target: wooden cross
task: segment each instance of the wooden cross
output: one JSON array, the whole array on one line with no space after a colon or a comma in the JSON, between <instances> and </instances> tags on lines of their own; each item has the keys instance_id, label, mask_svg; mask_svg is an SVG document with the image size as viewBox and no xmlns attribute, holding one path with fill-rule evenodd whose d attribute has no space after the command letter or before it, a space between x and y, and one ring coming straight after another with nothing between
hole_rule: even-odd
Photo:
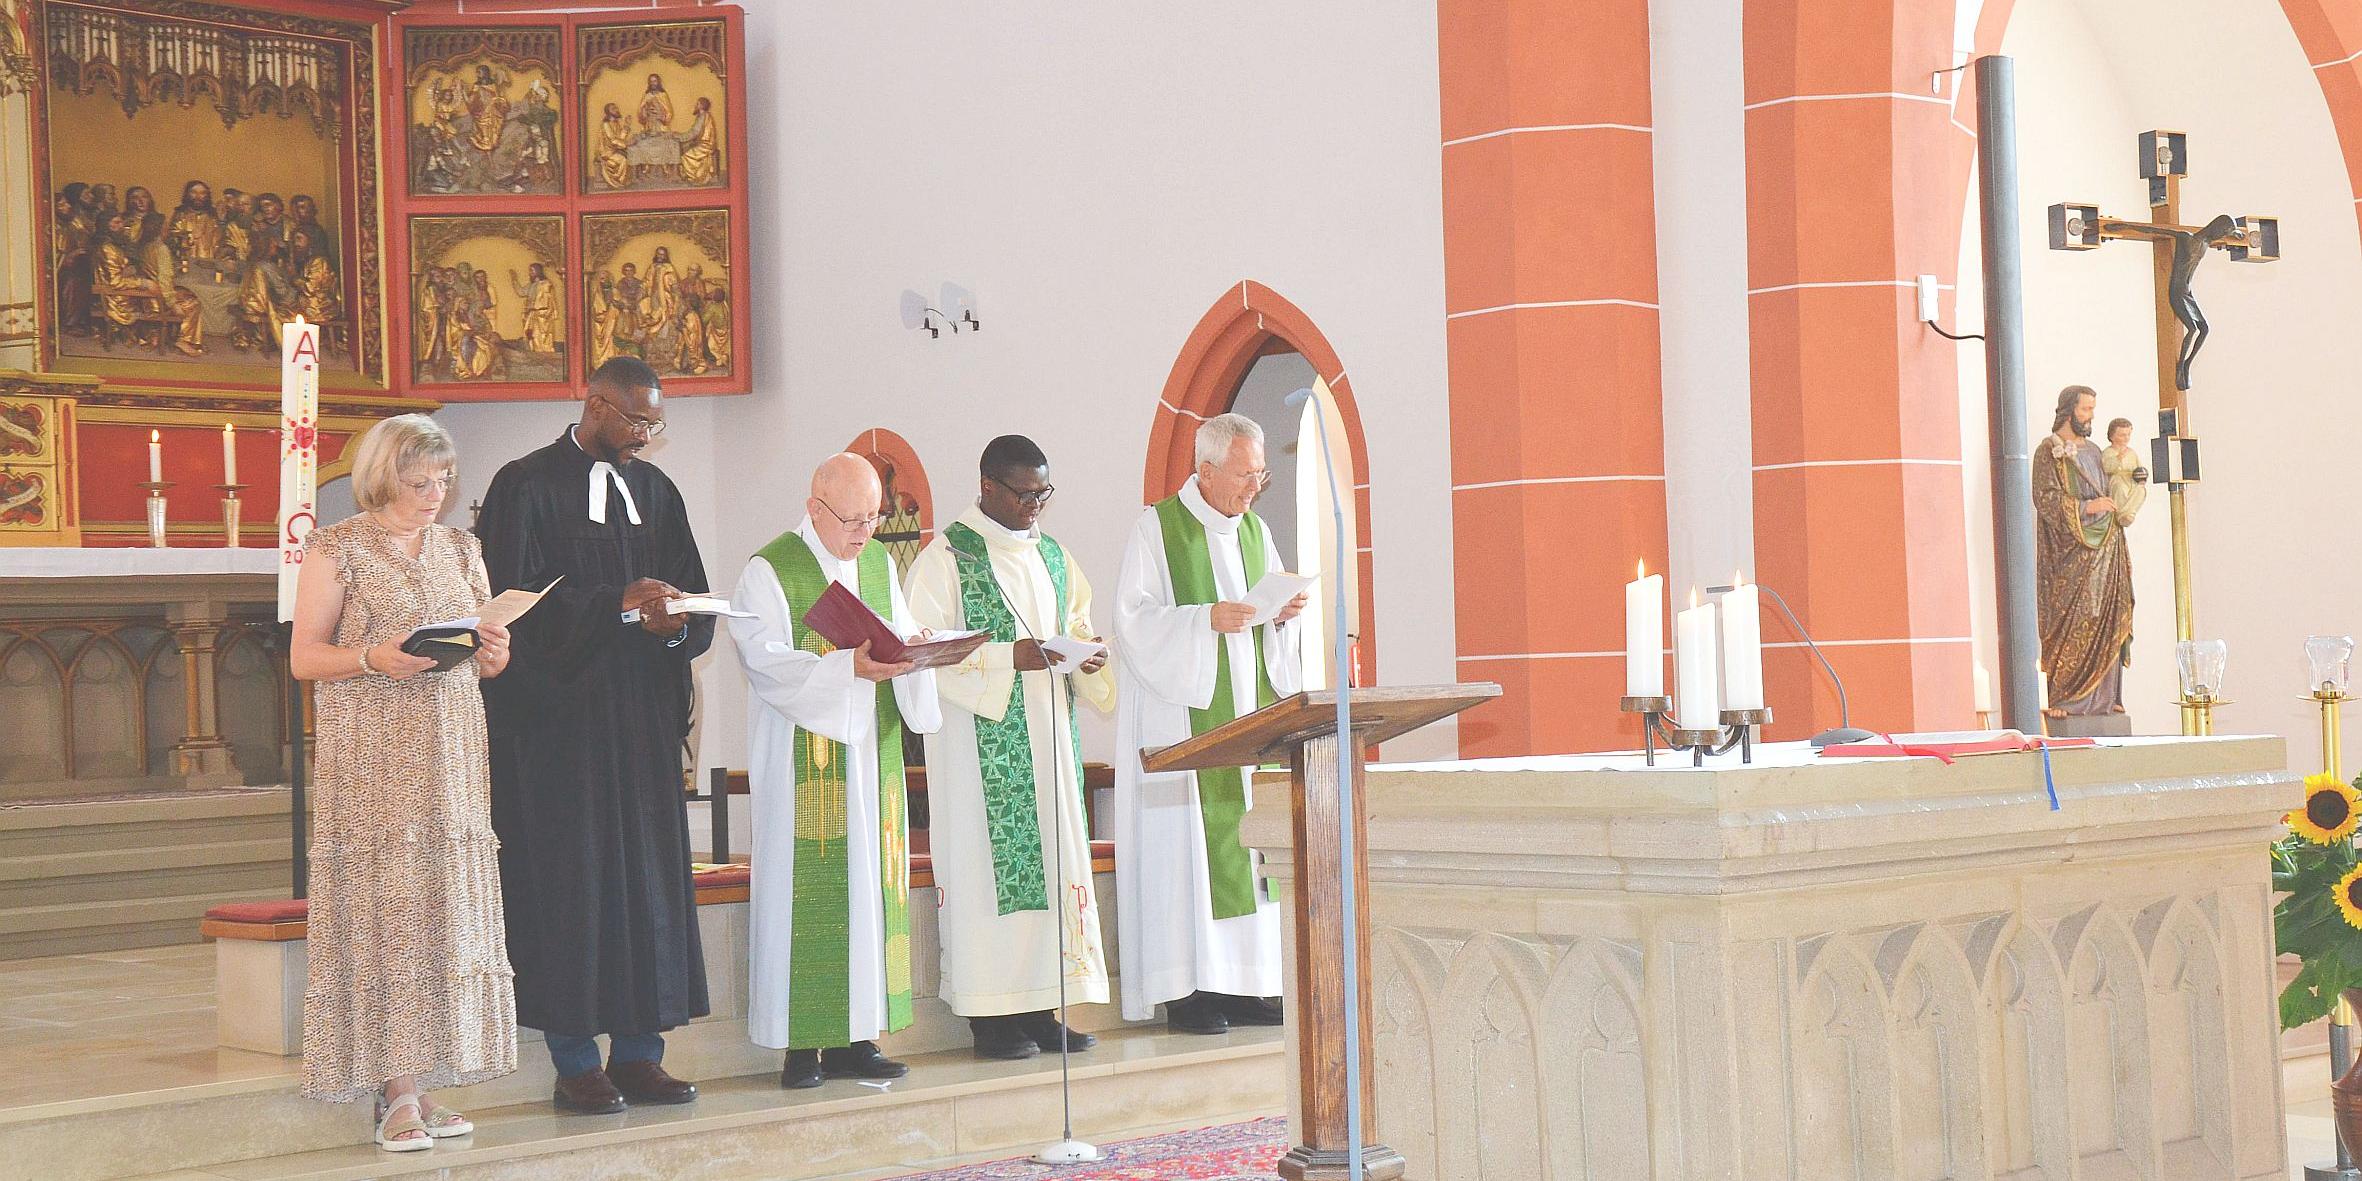
<instances>
[{"instance_id":1,"label":"wooden cross","mask_svg":"<svg viewBox=\"0 0 2362 1181\"><path fill-rule=\"evenodd\" d=\"M2188 416L2191 367L2207 336L2207 326L2189 284L2210 250L2222 250L2235 261L2263 263L2279 258L2279 228L2277 218L2220 215L2201 227L2180 224L2180 183L2188 171L2186 134L2156 129L2139 134L2139 173L2147 181L2151 216L2146 222L2105 217L2094 203L2062 203L2049 206L2050 247L2059 250L2095 249L2108 240L2140 240L2152 244L2160 431L2152 443L2152 470L2169 491L2177 640L2192 640L2194 616L2189 571L2185 490L2199 478L2198 447ZM2184 730L2191 733L2192 718L2184 709Z\"/></svg>"}]
</instances>

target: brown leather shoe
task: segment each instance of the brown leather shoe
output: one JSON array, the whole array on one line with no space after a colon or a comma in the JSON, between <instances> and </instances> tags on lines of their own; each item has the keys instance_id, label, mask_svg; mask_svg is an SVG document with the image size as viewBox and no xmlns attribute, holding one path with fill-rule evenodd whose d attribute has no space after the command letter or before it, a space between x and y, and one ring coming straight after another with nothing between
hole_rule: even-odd
<instances>
[{"instance_id":1,"label":"brown leather shoe","mask_svg":"<svg viewBox=\"0 0 2362 1181\"><path fill-rule=\"evenodd\" d=\"M625 1098L605 1071L595 1068L580 1075L558 1078L554 1089L553 1102L558 1108L589 1114L612 1114L627 1110Z\"/></svg>"},{"instance_id":2,"label":"brown leather shoe","mask_svg":"<svg viewBox=\"0 0 2362 1181\"><path fill-rule=\"evenodd\" d=\"M697 1090L694 1084L670 1076L658 1063L645 1061L611 1062L608 1072L614 1083L632 1104L685 1104L697 1099Z\"/></svg>"}]
</instances>

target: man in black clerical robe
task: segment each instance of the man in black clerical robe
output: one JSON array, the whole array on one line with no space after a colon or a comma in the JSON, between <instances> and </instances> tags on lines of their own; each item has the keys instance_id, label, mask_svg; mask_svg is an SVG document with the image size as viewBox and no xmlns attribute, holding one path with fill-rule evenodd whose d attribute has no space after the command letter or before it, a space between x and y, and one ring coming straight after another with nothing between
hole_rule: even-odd
<instances>
[{"instance_id":1,"label":"man in black clerical robe","mask_svg":"<svg viewBox=\"0 0 2362 1181\"><path fill-rule=\"evenodd\" d=\"M617 357L602 365L589 381L581 419L549 445L504 466L490 485L477 526L492 590L555 588L513 627L511 674L484 686L491 741L492 800L519 1025L544 1031L559 1077L553 1101L562 1108L595 1113L621 1111L630 1103L682 1103L695 1099L695 1087L662 1071L663 1032L710 1012L691 872L682 758L690 708L691 662L712 643L712 616L667 614L664 601L710 589L680 494L661 470L636 458L663 426L658 376L638 358ZM611 1038L604 1070L596 1035Z\"/></svg>"}]
</instances>

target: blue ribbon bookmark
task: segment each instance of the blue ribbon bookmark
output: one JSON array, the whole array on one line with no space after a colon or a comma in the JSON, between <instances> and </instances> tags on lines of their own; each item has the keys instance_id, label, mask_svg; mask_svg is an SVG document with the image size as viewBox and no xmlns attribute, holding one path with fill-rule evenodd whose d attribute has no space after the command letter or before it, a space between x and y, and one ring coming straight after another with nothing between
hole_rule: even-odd
<instances>
[{"instance_id":1,"label":"blue ribbon bookmark","mask_svg":"<svg viewBox=\"0 0 2362 1181\"><path fill-rule=\"evenodd\" d=\"M2042 756L2045 785L2049 803L2049 810L2053 812L2061 811L2061 807L2053 775L2051 751L2047 741L2038 741L2038 746Z\"/></svg>"}]
</instances>

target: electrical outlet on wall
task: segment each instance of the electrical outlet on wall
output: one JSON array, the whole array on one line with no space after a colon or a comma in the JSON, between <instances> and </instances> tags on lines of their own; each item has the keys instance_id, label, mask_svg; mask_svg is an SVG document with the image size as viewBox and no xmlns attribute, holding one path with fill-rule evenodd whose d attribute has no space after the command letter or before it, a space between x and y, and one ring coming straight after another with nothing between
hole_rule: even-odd
<instances>
[{"instance_id":1,"label":"electrical outlet on wall","mask_svg":"<svg viewBox=\"0 0 2362 1181\"><path fill-rule=\"evenodd\" d=\"M1929 274L1921 274L1916 277L1917 307L1918 318L1921 322L1933 324L1938 320L1938 288L1936 276Z\"/></svg>"}]
</instances>

